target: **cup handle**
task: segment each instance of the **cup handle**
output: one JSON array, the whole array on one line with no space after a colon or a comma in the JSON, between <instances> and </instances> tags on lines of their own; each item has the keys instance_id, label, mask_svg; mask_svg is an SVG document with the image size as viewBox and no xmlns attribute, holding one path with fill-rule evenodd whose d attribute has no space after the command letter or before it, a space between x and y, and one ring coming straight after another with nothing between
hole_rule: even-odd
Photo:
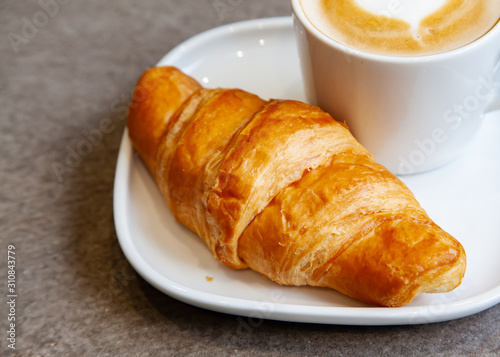
<instances>
[{"instance_id":1,"label":"cup handle","mask_svg":"<svg viewBox=\"0 0 500 357\"><path fill-rule=\"evenodd\" d=\"M490 83L492 88L493 94L492 99L487 108L486 107L486 112L492 112L498 110L500 110L500 59L499 59L497 64L496 65L492 75Z\"/></svg>"}]
</instances>

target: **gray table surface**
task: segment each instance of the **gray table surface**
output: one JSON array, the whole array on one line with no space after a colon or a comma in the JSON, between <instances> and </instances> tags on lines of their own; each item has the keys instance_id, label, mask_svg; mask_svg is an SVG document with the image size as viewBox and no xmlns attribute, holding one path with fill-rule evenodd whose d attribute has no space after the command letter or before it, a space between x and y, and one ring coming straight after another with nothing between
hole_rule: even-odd
<instances>
[{"instance_id":1,"label":"gray table surface","mask_svg":"<svg viewBox=\"0 0 500 357\"><path fill-rule=\"evenodd\" d=\"M427 325L376 327L321 325L271 321L253 321L253 327L241 334L241 324L246 318L208 311L179 302L161 293L136 274L123 255L117 240L113 219L112 193L116 159L125 122L113 109L114 102L127 99L139 75L176 45L194 35L222 24L253 18L291 15L289 0L176 0L106 1L47 0L35 1L1 0L0 5L0 241L1 262L0 356L239 356L414 355L455 355L500 356L500 305L472 316L452 321ZM58 175L54 163L64 162L69 149L82 140L83 131L98 127L103 118L111 118L115 128L70 170ZM8 243L16 246L16 350L8 349L7 260Z\"/></svg>"}]
</instances>

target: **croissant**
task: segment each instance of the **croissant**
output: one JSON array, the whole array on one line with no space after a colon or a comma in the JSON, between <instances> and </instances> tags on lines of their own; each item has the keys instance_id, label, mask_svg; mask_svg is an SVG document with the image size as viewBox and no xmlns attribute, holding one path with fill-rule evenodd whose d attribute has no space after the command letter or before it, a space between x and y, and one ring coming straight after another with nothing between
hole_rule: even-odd
<instances>
[{"instance_id":1,"label":"croissant","mask_svg":"<svg viewBox=\"0 0 500 357\"><path fill-rule=\"evenodd\" d=\"M465 272L466 256L460 243L431 220L410 191L397 177L376 162L369 152L356 141L345 126L317 107L293 100L264 100L255 95L239 89L207 89L174 67L156 67L146 71L138 81L130 107L127 124L131 142L151 172L169 208L177 220L201 237L217 260L234 269L250 268L283 285L306 285L332 288L351 297L380 306L403 306L422 293L448 292L459 285Z\"/></svg>"}]
</instances>

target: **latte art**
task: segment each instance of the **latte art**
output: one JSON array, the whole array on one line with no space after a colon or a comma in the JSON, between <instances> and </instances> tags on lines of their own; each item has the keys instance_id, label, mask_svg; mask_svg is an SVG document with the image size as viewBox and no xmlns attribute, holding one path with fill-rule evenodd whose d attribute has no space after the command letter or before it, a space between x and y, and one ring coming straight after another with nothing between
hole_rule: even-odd
<instances>
[{"instance_id":1,"label":"latte art","mask_svg":"<svg viewBox=\"0 0 500 357\"><path fill-rule=\"evenodd\" d=\"M301 5L310 22L320 31L332 39L345 45L365 51L380 54L405 56L418 55L426 55L444 52L461 47L474 41L489 31L498 21L500 17L500 0L301 0Z\"/></svg>"},{"instance_id":2,"label":"latte art","mask_svg":"<svg viewBox=\"0 0 500 357\"><path fill-rule=\"evenodd\" d=\"M439 10L446 2L446 0L421 0L417 1L413 0L354 0L358 5L365 10L373 14L381 15L387 17L402 20L409 24L413 32L417 32L421 21L426 17Z\"/></svg>"}]
</instances>

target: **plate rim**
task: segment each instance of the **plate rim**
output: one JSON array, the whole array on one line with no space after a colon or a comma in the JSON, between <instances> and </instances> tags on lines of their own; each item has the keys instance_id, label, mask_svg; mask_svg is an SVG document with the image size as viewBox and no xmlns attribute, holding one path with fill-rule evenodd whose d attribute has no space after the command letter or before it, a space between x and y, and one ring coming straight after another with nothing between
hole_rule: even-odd
<instances>
[{"instance_id":1,"label":"plate rim","mask_svg":"<svg viewBox=\"0 0 500 357\"><path fill-rule=\"evenodd\" d=\"M251 306L262 301L230 297L192 289L181 285L171 280L154 269L134 247L134 241L126 223L130 204L130 196L128 192L134 152L128 134L128 129L125 127L119 149L114 180L113 199L113 213L116 232L120 246L130 264L146 281L162 292L176 299L194 306L218 312L251 317L255 317L256 312L261 312L264 319L294 322L339 325L377 326L422 324L447 321L469 316L492 307L500 302L500 286L469 298L439 304L440 313L429 312L431 305L391 308L370 306L366 307L312 306L273 302L273 311L267 311ZM156 66L173 65L188 51L209 40L223 36L260 30L268 31L273 29L293 31L292 17L285 16L254 19L222 25L200 33L179 44L170 51L158 62Z\"/></svg>"},{"instance_id":2,"label":"plate rim","mask_svg":"<svg viewBox=\"0 0 500 357\"><path fill-rule=\"evenodd\" d=\"M218 37L231 35L247 31L281 29L293 28L293 20L291 16L282 16L280 17L276 17L258 18L221 25L204 31L189 38L177 45L173 48L158 61L157 66L163 66L176 61L184 53L213 37Z\"/></svg>"}]
</instances>

